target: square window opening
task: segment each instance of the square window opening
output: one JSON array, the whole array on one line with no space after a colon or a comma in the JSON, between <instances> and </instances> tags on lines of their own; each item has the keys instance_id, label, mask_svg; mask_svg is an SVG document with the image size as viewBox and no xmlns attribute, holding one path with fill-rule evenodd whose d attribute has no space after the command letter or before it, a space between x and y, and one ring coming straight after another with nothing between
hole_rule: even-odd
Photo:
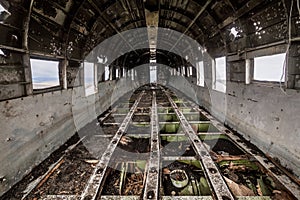
<instances>
[{"instance_id":1,"label":"square window opening","mask_svg":"<svg viewBox=\"0 0 300 200\"><path fill-rule=\"evenodd\" d=\"M157 67L155 66L150 66L150 83L156 83L157 81Z\"/></svg>"},{"instance_id":2,"label":"square window opening","mask_svg":"<svg viewBox=\"0 0 300 200\"><path fill-rule=\"evenodd\" d=\"M97 89L95 75L95 64L93 63L88 62L84 62L84 78L85 92L86 96L88 96L97 92Z\"/></svg>"},{"instance_id":3,"label":"square window opening","mask_svg":"<svg viewBox=\"0 0 300 200\"><path fill-rule=\"evenodd\" d=\"M213 89L214 89L221 92L225 93L226 91L226 57L219 57L221 58L216 58L214 62L215 62L215 66L214 64L215 69L212 71L216 72L212 75L216 78L215 79Z\"/></svg>"},{"instance_id":4,"label":"square window opening","mask_svg":"<svg viewBox=\"0 0 300 200\"><path fill-rule=\"evenodd\" d=\"M105 81L108 81L110 76L110 73L109 66L105 66Z\"/></svg>"},{"instance_id":5,"label":"square window opening","mask_svg":"<svg viewBox=\"0 0 300 200\"><path fill-rule=\"evenodd\" d=\"M261 81L280 82L284 82L285 80L285 69L284 65L286 57L286 53L281 53L283 54L278 54L267 56L258 57L254 58L254 75L253 79L257 81Z\"/></svg>"},{"instance_id":6,"label":"square window opening","mask_svg":"<svg viewBox=\"0 0 300 200\"><path fill-rule=\"evenodd\" d=\"M31 58L30 61L31 65L32 81L33 86L33 90L37 90L55 87L60 86L59 77L59 61L53 61L47 60L35 59Z\"/></svg>"},{"instance_id":7,"label":"square window opening","mask_svg":"<svg viewBox=\"0 0 300 200\"><path fill-rule=\"evenodd\" d=\"M119 69L117 68L115 72L116 72L116 77L117 79L120 78L119 75Z\"/></svg>"},{"instance_id":8,"label":"square window opening","mask_svg":"<svg viewBox=\"0 0 300 200\"><path fill-rule=\"evenodd\" d=\"M200 87L204 87L204 65L203 61L201 61L196 64L197 68L197 85L202 86Z\"/></svg>"}]
</instances>

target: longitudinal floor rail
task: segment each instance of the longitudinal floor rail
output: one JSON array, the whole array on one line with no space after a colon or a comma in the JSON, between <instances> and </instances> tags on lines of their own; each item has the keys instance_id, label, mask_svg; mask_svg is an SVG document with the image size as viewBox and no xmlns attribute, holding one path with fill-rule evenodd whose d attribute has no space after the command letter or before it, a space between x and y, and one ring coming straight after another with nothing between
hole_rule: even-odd
<instances>
[{"instance_id":1,"label":"longitudinal floor rail","mask_svg":"<svg viewBox=\"0 0 300 200\"><path fill-rule=\"evenodd\" d=\"M143 199L158 199L159 187L159 178L160 172L159 174L160 164L160 148L159 127L157 109L156 94L154 90L153 93L152 103L151 116L151 141L150 158L148 162L147 176L145 186L144 192Z\"/></svg>"},{"instance_id":2,"label":"longitudinal floor rail","mask_svg":"<svg viewBox=\"0 0 300 200\"><path fill-rule=\"evenodd\" d=\"M212 184L212 188L213 188L216 195L219 200L229 199L234 200L234 198L224 180L218 169L206 148L198 137L196 132L193 129L186 118L185 117L176 104L167 92L163 89L176 114L180 121L186 135L187 136L194 147L201 161L202 161L203 167L209 179Z\"/></svg>"},{"instance_id":3,"label":"longitudinal floor rail","mask_svg":"<svg viewBox=\"0 0 300 200\"><path fill-rule=\"evenodd\" d=\"M97 164L91 177L87 184L87 185L84 191L81 196L81 200L95 200L101 188L100 188L106 173L111 157L117 146L122 137L127 129L135 111L141 99L144 94L143 90L133 105L120 126L117 132L111 141L106 150L102 156L98 164Z\"/></svg>"}]
</instances>

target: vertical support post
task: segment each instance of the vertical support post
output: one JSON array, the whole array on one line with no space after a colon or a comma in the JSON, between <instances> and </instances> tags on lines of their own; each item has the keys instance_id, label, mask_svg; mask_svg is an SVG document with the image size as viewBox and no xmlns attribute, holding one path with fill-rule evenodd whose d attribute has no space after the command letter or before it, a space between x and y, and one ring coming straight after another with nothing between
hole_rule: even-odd
<instances>
[{"instance_id":1,"label":"vertical support post","mask_svg":"<svg viewBox=\"0 0 300 200\"><path fill-rule=\"evenodd\" d=\"M216 63L215 59L212 59L212 89L216 89Z\"/></svg>"},{"instance_id":2,"label":"vertical support post","mask_svg":"<svg viewBox=\"0 0 300 200\"><path fill-rule=\"evenodd\" d=\"M97 68L98 74L97 73L98 81L98 82L102 82L105 81L105 65L100 63L97 64Z\"/></svg>"},{"instance_id":3,"label":"vertical support post","mask_svg":"<svg viewBox=\"0 0 300 200\"><path fill-rule=\"evenodd\" d=\"M120 76L119 76L121 79L124 75L124 68L122 67L120 67Z\"/></svg>"},{"instance_id":4,"label":"vertical support post","mask_svg":"<svg viewBox=\"0 0 300 200\"><path fill-rule=\"evenodd\" d=\"M98 89L98 70L97 63L94 63L94 90L97 91Z\"/></svg>"},{"instance_id":5,"label":"vertical support post","mask_svg":"<svg viewBox=\"0 0 300 200\"><path fill-rule=\"evenodd\" d=\"M84 83L84 62L83 62L80 67L79 70L79 86L85 86Z\"/></svg>"},{"instance_id":6,"label":"vertical support post","mask_svg":"<svg viewBox=\"0 0 300 200\"><path fill-rule=\"evenodd\" d=\"M30 21L32 9L34 1L35 0L31 0L27 15L24 22L23 42L23 44L22 45L24 50L26 50L26 52L23 56L22 61L23 59L24 74L24 78L26 83L28 83L25 86L25 91L26 95L32 95L33 93L32 76L31 71L30 56L28 50L29 49L28 44L28 37Z\"/></svg>"},{"instance_id":7,"label":"vertical support post","mask_svg":"<svg viewBox=\"0 0 300 200\"><path fill-rule=\"evenodd\" d=\"M69 60L65 59L59 62L59 75L60 73L59 79L60 85L62 89L67 89L67 71L68 61Z\"/></svg>"},{"instance_id":8,"label":"vertical support post","mask_svg":"<svg viewBox=\"0 0 300 200\"><path fill-rule=\"evenodd\" d=\"M247 84L247 85L251 83L252 76L251 75L251 61L250 59L246 59L245 64L245 84Z\"/></svg>"},{"instance_id":9,"label":"vertical support post","mask_svg":"<svg viewBox=\"0 0 300 200\"><path fill-rule=\"evenodd\" d=\"M300 80L299 82L300 70L300 63L298 57L299 59L299 53L300 47L299 49L300 43L298 42L292 42L291 45L290 49L289 47L289 52L286 57L285 82L286 88L290 89L299 88Z\"/></svg>"}]
</instances>

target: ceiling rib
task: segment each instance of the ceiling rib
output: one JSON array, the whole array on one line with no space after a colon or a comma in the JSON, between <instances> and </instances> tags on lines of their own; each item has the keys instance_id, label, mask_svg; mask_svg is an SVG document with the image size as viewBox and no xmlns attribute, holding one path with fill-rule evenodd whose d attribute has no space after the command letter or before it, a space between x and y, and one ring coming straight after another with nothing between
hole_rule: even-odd
<instances>
[{"instance_id":1,"label":"ceiling rib","mask_svg":"<svg viewBox=\"0 0 300 200\"><path fill-rule=\"evenodd\" d=\"M208 0L206 3L198 13L196 16L189 25L186 29L181 35L173 46L170 50L171 51L175 48L178 43L187 32L193 25L200 16L206 9L212 1L213 0Z\"/></svg>"},{"instance_id":2,"label":"ceiling rib","mask_svg":"<svg viewBox=\"0 0 300 200\"><path fill-rule=\"evenodd\" d=\"M109 24L109 25L122 39L130 48L130 49L138 55L138 54L134 48L133 48L131 44L127 42L127 41L124 37L114 25L109 21L104 18L102 14L103 14L97 5L95 4L93 0L88 0L91 5L96 9L98 13L100 18L106 23Z\"/></svg>"}]
</instances>

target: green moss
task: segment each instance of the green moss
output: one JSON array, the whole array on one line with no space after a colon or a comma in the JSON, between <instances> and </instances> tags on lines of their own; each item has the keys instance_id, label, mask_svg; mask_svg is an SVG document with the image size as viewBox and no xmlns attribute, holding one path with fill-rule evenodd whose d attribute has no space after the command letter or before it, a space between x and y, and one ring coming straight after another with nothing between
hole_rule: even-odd
<instances>
[{"instance_id":1,"label":"green moss","mask_svg":"<svg viewBox=\"0 0 300 200\"><path fill-rule=\"evenodd\" d=\"M230 166L228 165L232 162L235 165L242 165L246 166L246 167L256 171L259 170L259 169L256 163L254 162L252 162L248 160L235 160L233 161L222 161L217 164L221 167L228 166Z\"/></svg>"},{"instance_id":2,"label":"green moss","mask_svg":"<svg viewBox=\"0 0 300 200\"><path fill-rule=\"evenodd\" d=\"M185 136L162 136L161 139L166 141L169 142L174 142L187 141L187 137Z\"/></svg>"},{"instance_id":3,"label":"green moss","mask_svg":"<svg viewBox=\"0 0 300 200\"><path fill-rule=\"evenodd\" d=\"M160 125L160 129L162 132L169 133L176 133L178 130L180 126L180 124L163 124L165 125Z\"/></svg>"},{"instance_id":4,"label":"green moss","mask_svg":"<svg viewBox=\"0 0 300 200\"><path fill-rule=\"evenodd\" d=\"M199 123L198 126L198 132L219 132L219 131L216 127L209 123Z\"/></svg>"},{"instance_id":5,"label":"green moss","mask_svg":"<svg viewBox=\"0 0 300 200\"><path fill-rule=\"evenodd\" d=\"M136 165L139 169L144 170L145 170L146 165L147 161L143 160L136 160Z\"/></svg>"},{"instance_id":6,"label":"green moss","mask_svg":"<svg viewBox=\"0 0 300 200\"><path fill-rule=\"evenodd\" d=\"M228 138L229 137L223 134L215 134L213 135L208 134L204 135L199 135L199 137L202 141L209 140L213 140L220 139L231 140Z\"/></svg>"}]
</instances>

